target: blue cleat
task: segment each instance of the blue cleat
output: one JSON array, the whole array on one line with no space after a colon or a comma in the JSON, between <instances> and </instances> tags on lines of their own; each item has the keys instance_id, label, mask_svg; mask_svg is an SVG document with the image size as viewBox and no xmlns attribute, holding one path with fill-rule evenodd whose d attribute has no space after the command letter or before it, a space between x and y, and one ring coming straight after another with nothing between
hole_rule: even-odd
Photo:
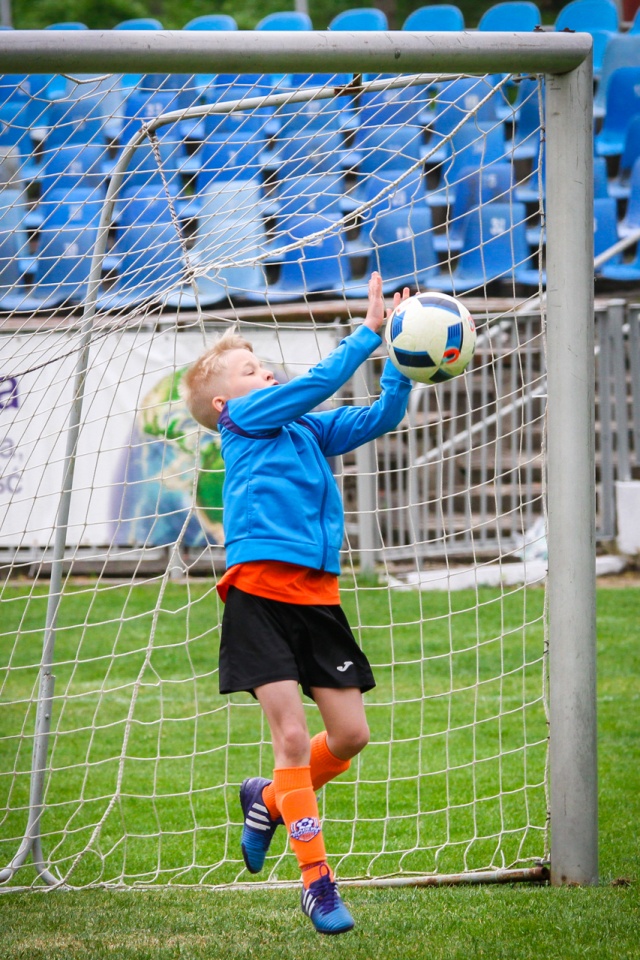
<instances>
[{"instance_id":1,"label":"blue cleat","mask_svg":"<svg viewBox=\"0 0 640 960\"><path fill-rule=\"evenodd\" d=\"M332 880L328 866L326 872L317 880L311 883L307 889L303 888L301 899L302 912L309 916L316 930L323 934L339 934L350 931L354 926L354 921L338 892L336 883Z\"/></svg>"},{"instance_id":2,"label":"blue cleat","mask_svg":"<svg viewBox=\"0 0 640 960\"><path fill-rule=\"evenodd\" d=\"M259 777L245 779L241 785L239 794L242 810L245 818L241 838L241 846L244 862L249 872L255 874L261 871L274 833L278 825L284 823L281 817L273 821L262 799L262 792L265 786L271 782L267 779Z\"/></svg>"}]
</instances>

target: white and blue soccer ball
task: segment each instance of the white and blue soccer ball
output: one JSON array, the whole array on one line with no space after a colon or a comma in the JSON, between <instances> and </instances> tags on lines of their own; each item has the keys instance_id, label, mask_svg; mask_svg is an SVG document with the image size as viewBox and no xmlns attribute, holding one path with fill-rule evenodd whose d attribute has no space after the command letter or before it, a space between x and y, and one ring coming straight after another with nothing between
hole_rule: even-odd
<instances>
[{"instance_id":1,"label":"white and blue soccer ball","mask_svg":"<svg viewBox=\"0 0 640 960\"><path fill-rule=\"evenodd\" d=\"M464 372L474 354L476 343L476 328L470 313L460 301L446 294L425 292L408 298L400 303L393 311L387 323L385 334L390 358L399 370L413 380L428 384L446 381Z\"/></svg>"}]
</instances>

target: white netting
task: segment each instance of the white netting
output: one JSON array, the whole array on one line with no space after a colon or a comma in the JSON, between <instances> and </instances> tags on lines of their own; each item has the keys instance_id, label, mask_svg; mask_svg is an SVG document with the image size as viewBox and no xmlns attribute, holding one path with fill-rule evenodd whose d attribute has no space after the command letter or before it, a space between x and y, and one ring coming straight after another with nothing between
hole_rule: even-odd
<instances>
[{"instance_id":1,"label":"white netting","mask_svg":"<svg viewBox=\"0 0 640 960\"><path fill-rule=\"evenodd\" d=\"M0 544L3 577L0 679L0 868L11 863L25 836L39 834L50 877L78 885L168 882L222 884L248 880L240 857L238 785L249 774L271 775L272 753L258 706L247 696L217 694L217 649L221 611L211 573L223 569L221 492L223 472L217 437L197 430L179 397L180 376L214 334L235 321L262 357L292 377L325 356L363 312L367 274L380 268L388 295L405 285L462 295L479 325L478 350L470 371L446 385L414 388L408 416L397 432L335 465L344 493L347 520L342 598L352 625L374 666L378 686L366 698L373 741L349 772L323 791L322 810L331 861L342 878L452 874L532 865L547 856L543 475L544 349L538 297L543 287L542 100L540 79L527 77L352 78L348 77L153 77L51 78L35 92L13 78L2 131L0 322L2 326ZM83 398L65 548L60 562L61 501L70 421L80 386ZM382 356L376 356L336 402L367 402L376 394ZM277 835L263 878L288 881L297 875L283 835ZM15 886L38 882L30 860L2 876ZM139 129L145 130L119 183L118 158ZM55 620L47 576L64 572ZM196 104L210 105L156 126L153 118ZM54 633L51 661L42 664L43 642Z\"/></svg>"}]
</instances>

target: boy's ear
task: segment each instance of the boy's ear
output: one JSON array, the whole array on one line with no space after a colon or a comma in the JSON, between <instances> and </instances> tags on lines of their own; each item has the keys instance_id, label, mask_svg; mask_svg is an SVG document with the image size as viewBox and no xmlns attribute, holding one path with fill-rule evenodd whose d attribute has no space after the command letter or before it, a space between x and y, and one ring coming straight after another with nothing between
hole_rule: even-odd
<instances>
[{"instance_id":1,"label":"boy's ear","mask_svg":"<svg viewBox=\"0 0 640 960\"><path fill-rule=\"evenodd\" d=\"M212 399L212 405L219 415L220 414L226 402L225 398L221 396L217 396Z\"/></svg>"}]
</instances>

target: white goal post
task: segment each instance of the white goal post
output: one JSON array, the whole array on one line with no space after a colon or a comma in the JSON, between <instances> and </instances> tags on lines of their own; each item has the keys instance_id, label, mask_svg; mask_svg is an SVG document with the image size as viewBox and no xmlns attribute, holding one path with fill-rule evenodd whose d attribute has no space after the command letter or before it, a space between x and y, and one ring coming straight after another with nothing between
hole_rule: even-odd
<instances>
[{"instance_id":1,"label":"white goal post","mask_svg":"<svg viewBox=\"0 0 640 960\"><path fill-rule=\"evenodd\" d=\"M549 796L550 837L550 879L553 884L575 883L592 884L598 880L597 812L595 648L595 550L594 417L593 244L592 99L591 38L585 34L538 32L529 34L447 33L438 34L401 32L346 34L317 31L306 33L244 32L218 34L180 31L137 32L83 31L69 33L60 44L60 35L41 31L0 32L0 67L3 73L52 74L74 77L84 74L128 72L185 74L206 73L271 75L320 73L337 75L344 72L357 78L350 83L354 89L372 91L394 88L390 74L406 78L397 82L405 86L425 84L427 77L506 75L543 77L544 87L544 147L546 163L546 197L544 227L546 251L546 283L540 287L546 362L546 379L536 381L538 390L521 402L522 407L546 393L544 436L545 453L543 485L548 553L545 611L545 642L548 646ZM277 93L213 108L209 105L186 108L150 120L130 140L112 174L92 255L92 270L71 353L75 367L62 370L65 383L73 381L67 421L58 431L66 437L66 448L61 465L61 490L52 491L59 499L52 546L47 561L51 565L40 661L33 695L26 699L20 732L5 737L6 741L33 743L28 804L22 802L17 813L11 809L11 784L3 794L8 797L4 820L7 832L0 840L16 837L14 824L24 815L27 823L15 854L0 866L0 881L7 890L19 878L30 855L36 866L39 880L52 887L64 885L81 857L98 857L92 844L115 806L108 796L86 802L87 812L94 801L98 812L94 820L83 820L83 812L71 814L62 832L72 850L64 855L65 871L51 871L49 851L43 849L41 825L47 803L56 804L55 797L48 798L46 789L52 713L55 709L56 644L59 632L71 629L68 622L59 623L60 604L67 585L66 561L75 465L81 429L87 413L85 390L92 362L106 376L111 363L118 367L119 350L125 351L125 337L139 336L122 323L122 344L116 343L111 353L97 318L98 290L104 264L108 227L127 161L142 141L151 137L166 124L186 119L195 121L216 112L247 111L339 97L347 88L339 86ZM522 864L521 849L525 846L524 836L513 839L517 851L510 860L501 850L497 864L488 854L489 869L468 866L465 852L463 870L447 871L446 849L449 842L469 850L475 841L490 842L482 829L482 804L450 799L449 786L459 771L454 761L443 776L449 802L473 821L469 841L451 840L447 818L447 839L433 843L436 869L421 870L418 854L429 847L422 839L424 812L420 806L410 814L398 813L395 823L399 828L412 821L405 847L395 847L377 813L367 822L373 839L365 838L359 847L352 838L348 809L366 810L376 791L376 777L355 773L344 805L335 816L335 830L347 838L340 854L354 883L425 884L442 882L442 878L467 880L538 879L548 874L539 867L530 870ZM363 525L363 518L374 515L381 501L377 482L370 479L377 475L376 456L366 447L355 464L359 494L359 551L348 551L354 578L353 596L356 608L366 594L359 594L358 577L373 569L380 550L378 522ZM172 845L193 844L193 856L188 866L177 867L170 880L225 885L241 886L241 882L202 864L198 857L199 831L218 831L220 823L198 809L200 791L204 789L191 765L187 806L197 827L191 833L171 819L165 843L171 855ZM217 755L215 741L208 752L208 773L219 771L226 787L238 783L232 748L247 748L247 755L268 770L267 741L263 730L259 743L236 741L235 714L225 708L209 709L205 704L201 715L184 717L185 727L195 738L198 725L210 725L212 734L223 732L227 739L224 754ZM114 686L109 685L109 692L116 690L119 664L130 655L138 670L124 721L126 729L122 751L113 771L112 788L122 811L127 807L125 758L131 760L126 748L132 731L146 726L136 715L138 701L143 702L149 682L145 678L152 651L142 649L142 660L136 660L140 650L113 655ZM429 697L429 679L422 680L422 695L410 694L394 703L389 738L398 757L413 738L402 728L404 703L419 701L421 722L427 728L435 701ZM158 581L158 593L151 618L153 631L169 605L172 579L185 570L177 548L172 551L168 570ZM413 625L422 653L411 652L399 654L392 687L407 667L416 669L428 659L428 639L422 640L422 612L419 622L402 621L403 630ZM126 839L134 865L128 875L128 883L158 882L169 877L159 865L155 869L135 868L137 849L143 850L147 837L131 836ZM287 335L277 324L279 358L295 372L296 364L313 361L300 355L294 324L291 345L286 347ZM428 761L415 779L399 775L393 789L399 793L407 783L407 791L427 796L432 783ZM474 721L462 720L456 728L448 704L450 731L443 749L448 758L455 732L469 727L475 744L482 702L475 689ZM237 315L269 348L268 337L273 313L257 311L258 320L250 324L251 308L237 311ZM313 299L304 305L311 317L319 355L327 352L331 332L314 323L323 306ZM185 611L175 600L176 620L183 616L189 632L191 611L214 591L200 593L188 585ZM228 809L227 791L215 799L216 811L226 832L235 817ZM10 674L25 667L16 646L5 663L4 681L10 689ZM96 706L94 719L77 730L93 744L102 729ZM11 769L0 769L10 784L25 778L24 753ZM116 632L135 625L134 578L128 592L133 612L124 614ZM469 771L471 796L477 798L482 777L481 760ZM162 775L159 744L150 799L154 806ZM77 781L82 795L100 761L92 760ZM516 308L509 315L513 329L534 307L525 299L519 312ZM355 383L356 396L368 397L375 391L365 378L372 370L367 367L363 383ZM82 588L88 595L85 629L89 634L94 599L90 585ZM158 734L170 738L174 717L163 715ZM416 476L409 463L410 507L415 507ZM509 746L499 761L499 779L507 778ZM157 814L156 847L161 850L164 812ZM385 623L369 624L365 614L362 621L363 632L384 630ZM501 813L510 803L508 782L498 801ZM63 672L82 670L77 657L64 662ZM89 883L118 883L98 870ZM414 410L417 418L402 429L408 431L429 421ZM508 415L518 415L520 401L514 392ZM193 646L185 655L187 661L197 652L198 631L194 627ZM162 316L149 313L155 332L162 329ZM38 636L38 626L29 627L26 606L24 630ZM115 850L123 841L115 837L103 840ZM193 333L203 330L201 310L197 322L193 320ZM60 741L61 760L72 729ZM34 346L32 373L37 371L39 352ZM228 323L228 316L209 311L214 319ZM214 675L203 672L199 678L215 684ZM449 663L459 652L451 640ZM509 836L509 825L500 824L499 834ZM543 834L547 824L534 826L527 821L527 825ZM395 490L393 477L389 481L390 503ZM277 882L287 882L287 871L284 867ZM185 358L175 356L174 368L183 364ZM348 470L342 478L345 488L349 485ZM410 544L413 557L418 556L415 542ZM478 634L478 646L490 642ZM96 659L108 654L96 647ZM546 710L546 690L539 707ZM287 253L286 244L277 251L281 256ZM244 264L241 248L236 263ZM478 667L477 685L484 683ZM477 598L476 616L483 601ZM28 728L29 723L36 725L33 735ZM513 353L519 348L516 333ZM525 635L526 615L520 630ZM390 625L394 626L394 612L390 613ZM59 353L54 362L67 359ZM90 840L86 846L81 845L82 838ZM395 860L390 854L402 850ZM409 523L416 523L414 510ZM394 463L392 450L387 462ZM111 332L119 333L116 322ZM504 718L510 712L504 705ZM414 440L407 440L409 450ZM136 346L131 339L130 351ZM107 854L100 853L103 863Z\"/></svg>"}]
</instances>

